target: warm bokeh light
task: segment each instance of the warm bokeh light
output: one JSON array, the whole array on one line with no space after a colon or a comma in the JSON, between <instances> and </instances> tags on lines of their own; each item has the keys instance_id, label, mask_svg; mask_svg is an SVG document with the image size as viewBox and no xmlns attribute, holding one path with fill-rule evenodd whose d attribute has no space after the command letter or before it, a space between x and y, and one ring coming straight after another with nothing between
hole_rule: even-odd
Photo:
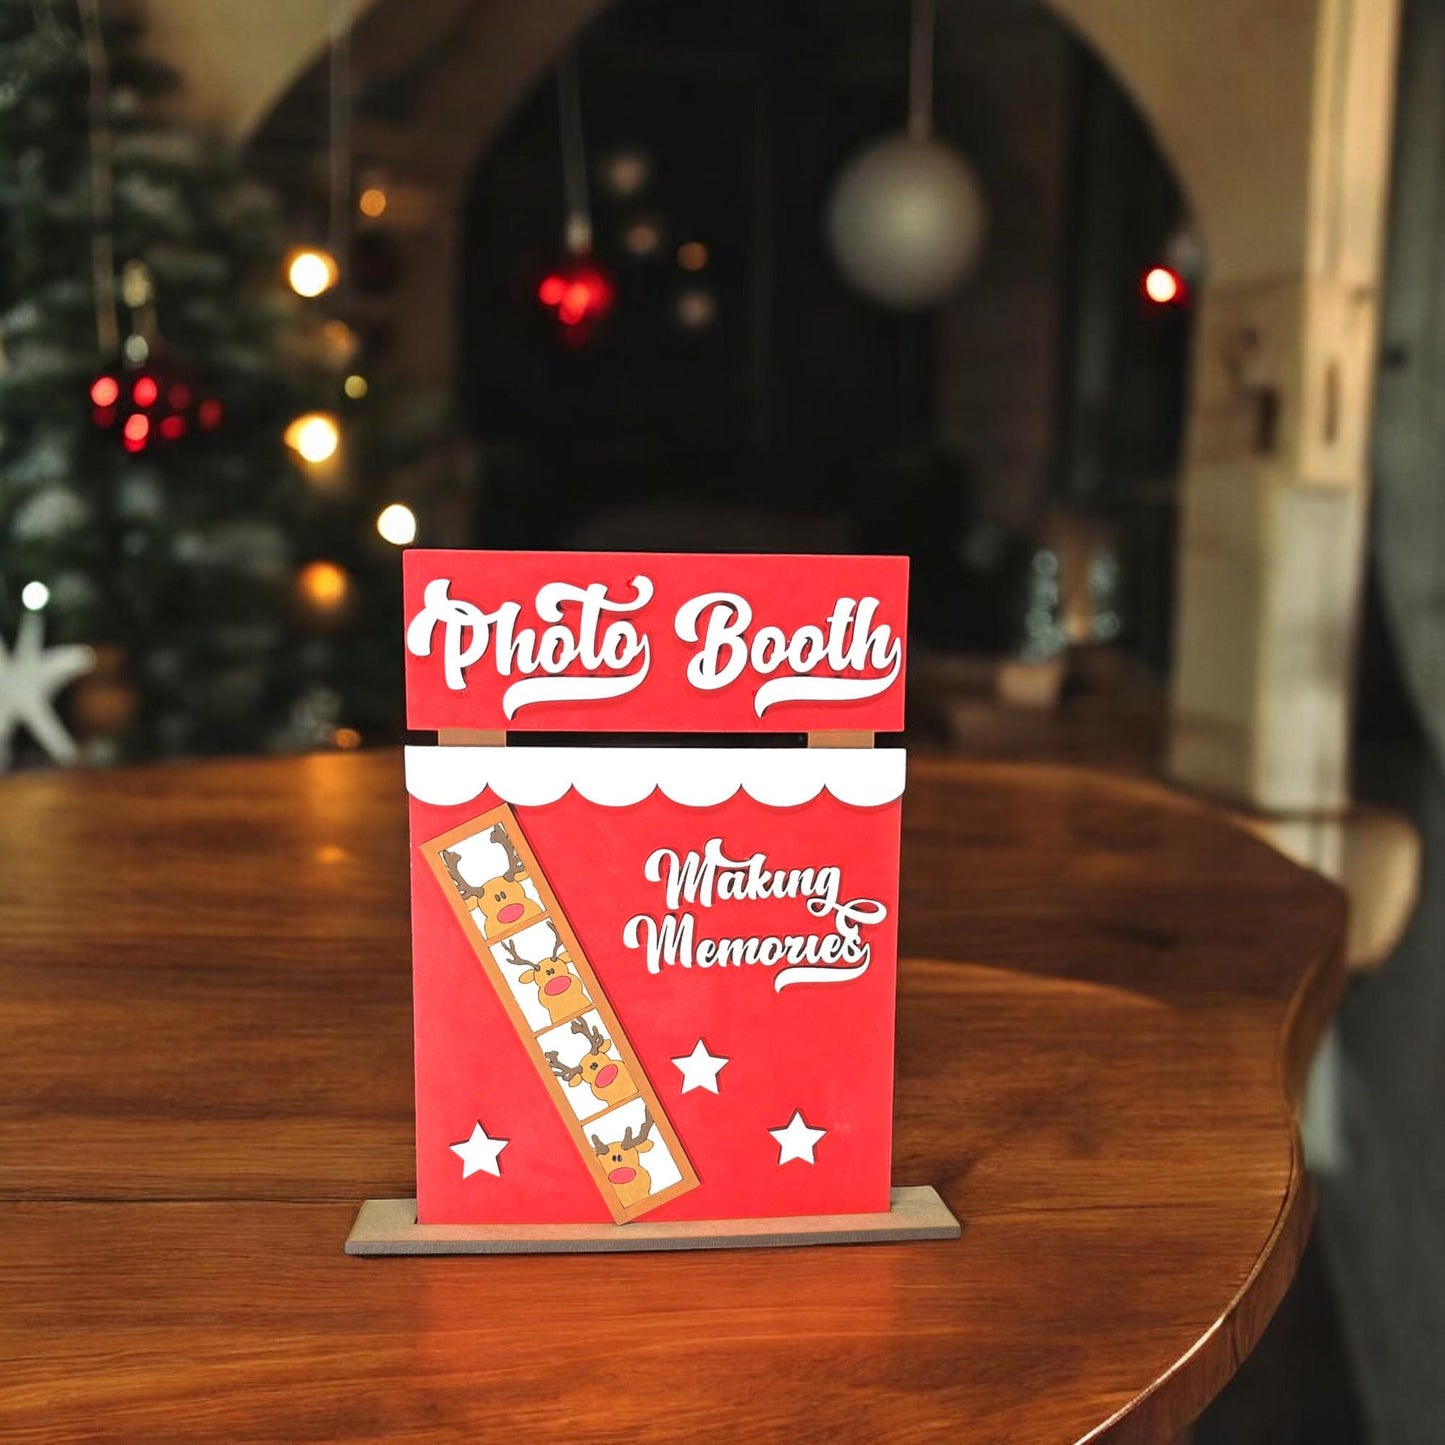
<instances>
[{"instance_id":1,"label":"warm bokeh light","mask_svg":"<svg viewBox=\"0 0 1445 1445\"><path fill-rule=\"evenodd\" d=\"M356 729L349 727L338 727L333 734L333 743L338 749L351 750L361 747L362 735Z\"/></svg>"},{"instance_id":2,"label":"warm bokeh light","mask_svg":"<svg viewBox=\"0 0 1445 1445\"><path fill-rule=\"evenodd\" d=\"M1148 300L1158 305L1168 305L1180 300L1183 294L1183 284L1181 278L1171 269L1161 266L1155 266L1147 270L1142 281L1142 292Z\"/></svg>"},{"instance_id":3,"label":"warm bokeh light","mask_svg":"<svg viewBox=\"0 0 1445 1445\"><path fill-rule=\"evenodd\" d=\"M635 197L647 186L651 172L650 158L642 151L626 147L603 158L598 168L599 178L604 189L615 198L624 199Z\"/></svg>"},{"instance_id":4,"label":"warm bokeh light","mask_svg":"<svg viewBox=\"0 0 1445 1445\"><path fill-rule=\"evenodd\" d=\"M330 614L339 610L348 599L351 588L351 579L345 569L330 561L317 560L306 564L297 575L297 588L303 600L319 613Z\"/></svg>"},{"instance_id":5,"label":"warm bokeh light","mask_svg":"<svg viewBox=\"0 0 1445 1445\"><path fill-rule=\"evenodd\" d=\"M623 245L630 255L640 258L654 257L661 248L663 240L663 232L660 223L648 216L631 221L626 227L623 233Z\"/></svg>"},{"instance_id":6,"label":"warm bokeh light","mask_svg":"<svg viewBox=\"0 0 1445 1445\"><path fill-rule=\"evenodd\" d=\"M354 373L347 376L342 384L345 395L350 399L355 400L363 399L368 393L369 385L365 377L358 373Z\"/></svg>"},{"instance_id":7,"label":"warm bokeh light","mask_svg":"<svg viewBox=\"0 0 1445 1445\"><path fill-rule=\"evenodd\" d=\"M159 431L162 437L168 441L177 440L184 436L187 429L187 424L184 417L178 414L172 414L163 418L159 425Z\"/></svg>"},{"instance_id":8,"label":"warm bokeh light","mask_svg":"<svg viewBox=\"0 0 1445 1445\"><path fill-rule=\"evenodd\" d=\"M201 427L206 430L212 430L219 426L224 416L224 409L222 403L216 398L207 398L201 402L197 410L197 419Z\"/></svg>"},{"instance_id":9,"label":"warm bokeh light","mask_svg":"<svg viewBox=\"0 0 1445 1445\"><path fill-rule=\"evenodd\" d=\"M119 399L120 387L115 377L108 375L102 375L93 382L90 392L91 401L98 407L110 407Z\"/></svg>"},{"instance_id":10,"label":"warm bokeh light","mask_svg":"<svg viewBox=\"0 0 1445 1445\"><path fill-rule=\"evenodd\" d=\"M383 215L387 207L388 201L387 194L381 187L371 186L363 190L358 199L358 206L361 213L369 218L375 219Z\"/></svg>"},{"instance_id":11,"label":"warm bokeh light","mask_svg":"<svg viewBox=\"0 0 1445 1445\"><path fill-rule=\"evenodd\" d=\"M567 282L562 276L555 274L549 274L540 284L538 290L538 298L545 306L554 307L560 304L567 290Z\"/></svg>"},{"instance_id":12,"label":"warm bokeh light","mask_svg":"<svg viewBox=\"0 0 1445 1445\"><path fill-rule=\"evenodd\" d=\"M302 297L311 298L319 296L333 287L339 279L339 268L334 257L322 250L308 248L295 251L289 257L287 269L288 282L294 292Z\"/></svg>"},{"instance_id":13,"label":"warm bokeh light","mask_svg":"<svg viewBox=\"0 0 1445 1445\"><path fill-rule=\"evenodd\" d=\"M703 287L689 287L679 294L675 303L675 315L679 324L687 330L700 331L709 328L716 319L718 307L716 298L711 291Z\"/></svg>"},{"instance_id":14,"label":"warm bokeh light","mask_svg":"<svg viewBox=\"0 0 1445 1445\"><path fill-rule=\"evenodd\" d=\"M285 429L284 442L308 464L316 465L325 462L335 455L340 443L340 432L335 417L325 413L308 413L297 418Z\"/></svg>"},{"instance_id":15,"label":"warm bokeh light","mask_svg":"<svg viewBox=\"0 0 1445 1445\"><path fill-rule=\"evenodd\" d=\"M132 388L132 398L136 405L142 408L147 408L154 405L159 395L159 386L155 379L149 376L142 376L135 381Z\"/></svg>"},{"instance_id":16,"label":"warm bokeh light","mask_svg":"<svg viewBox=\"0 0 1445 1445\"><path fill-rule=\"evenodd\" d=\"M704 269L709 261L709 251L706 245L698 241L684 242L678 249L677 256L678 264L682 269L695 272Z\"/></svg>"},{"instance_id":17,"label":"warm bokeh light","mask_svg":"<svg viewBox=\"0 0 1445 1445\"><path fill-rule=\"evenodd\" d=\"M37 612L43 609L48 603L50 599L50 590L42 581L32 580L24 585L20 594L22 605L28 610Z\"/></svg>"},{"instance_id":18,"label":"warm bokeh light","mask_svg":"<svg viewBox=\"0 0 1445 1445\"><path fill-rule=\"evenodd\" d=\"M401 503L392 503L382 510L376 519L376 531L386 541L397 546L406 546L414 542L417 531L416 516L409 507Z\"/></svg>"},{"instance_id":19,"label":"warm bokeh light","mask_svg":"<svg viewBox=\"0 0 1445 1445\"><path fill-rule=\"evenodd\" d=\"M355 331L342 320L334 318L327 321L322 328L322 336L329 355L330 364L338 370L346 369L352 363L360 348L360 339Z\"/></svg>"},{"instance_id":20,"label":"warm bokeh light","mask_svg":"<svg viewBox=\"0 0 1445 1445\"><path fill-rule=\"evenodd\" d=\"M142 451L148 443L151 425L149 418L136 412L128 417L122 429L123 444L128 451Z\"/></svg>"},{"instance_id":21,"label":"warm bokeh light","mask_svg":"<svg viewBox=\"0 0 1445 1445\"><path fill-rule=\"evenodd\" d=\"M122 346L123 355L126 361L138 366L144 364L149 357L150 347L146 338L138 333L134 333L127 337Z\"/></svg>"}]
</instances>

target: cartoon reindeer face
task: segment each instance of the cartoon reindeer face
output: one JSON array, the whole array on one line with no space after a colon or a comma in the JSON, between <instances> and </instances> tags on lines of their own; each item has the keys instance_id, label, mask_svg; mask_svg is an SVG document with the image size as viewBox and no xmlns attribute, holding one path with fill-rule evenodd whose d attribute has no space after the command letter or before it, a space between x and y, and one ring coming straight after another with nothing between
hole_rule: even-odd
<instances>
[{"instance_id":1,"label":"cartoon reindeer face","mask_svg":"<svg viewBox=\"0 0 1445 1445\"><path fill-rule=\"evenodd\" d=\"M460 872L460 856L444 850L440 856L463 901L483 914L483 933L492 934L501 928L510 927L541 914L543 907L526 893L522 883L530 876L504 829L499 823L490 832L491 841L500 845L507 854L510 864L504 873L477 886L468 883Z\"/></svg>"},{"instance_id":2,"label":"cartoon reindeer face","mask_svg":"<svg viewBox=\"0 0 1445 1445\"><path fill-rule=\"evenodd\" d=\"M611 1041L603 1035L601 1030L579 1019L572 1022L571 1031L584 1037L588 1043L588 1051L576 1066L562 1064L556 1051L547 1052L546 1057L555 1074L572 1088L585 1083L598 1101L608 1104L618 1103L632 1096L636 1091L625 1064L609 1056Z\"/></svg>"},{"instance_id":3,"label":"cartoon reindeer face","mask_svg":"<svg viewBox=\"0 0 1445 1445\"><path fill-rule=\"evenodd\" d=\"M535 962L522 958L511 940L504 941L502 945L509 955L508 961L524 970L520 975L520 982L534 984L538 992L538 1001L547 1012L552 1023L558 1023L576 1014L590 1000L566 953L554 923L547 920L556 941L551 957Z\"/></svg>"},{"instance_id":4,"label":"cartoon reindeer face","mask_svg":"<svg viewBox=\"0 0 1445 1445\"><path fill-rule=\"evenodd\" d=\"M607 1178L625 1209L648 1197L651 1191L651 1176L639 1161L639 1155L653 1149L653 1143L648 1137L654 1122L649 1111L645 1111L643 1128L635 1140L630 1126L626 1127L621 1142L605 1145L594 1133L590 1138Z\"/></svg>"}]
</instances>

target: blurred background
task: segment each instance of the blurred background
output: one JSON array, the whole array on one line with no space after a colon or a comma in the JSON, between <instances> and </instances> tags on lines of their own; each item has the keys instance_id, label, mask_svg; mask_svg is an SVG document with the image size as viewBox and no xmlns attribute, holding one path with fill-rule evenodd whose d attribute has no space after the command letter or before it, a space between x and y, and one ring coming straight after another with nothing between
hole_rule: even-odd
<instances>
[{"instance_id":1,"label":"blurred background","mask_svg":"<svg viewBox=\"0 0 1445 1445\"><path fill-rule=\"evenodd\" d=\"M971 755L1074 762L1166 779L1208 797L1351 892L1353 987L1315 1073L1306 1132L1323 1199L1316 1244L1270 1335L1196 1433L1200 1441L1431 1441L1445 1427L1445 977L1442 973L1445 505L1438 479L1445 4L1440 0L1156 0L367 0L0 0L0 770L219 753L347 749L402 740L399 554L406 547L902 552L912 557L910 747Z\"/></svg>"}]
</instances>

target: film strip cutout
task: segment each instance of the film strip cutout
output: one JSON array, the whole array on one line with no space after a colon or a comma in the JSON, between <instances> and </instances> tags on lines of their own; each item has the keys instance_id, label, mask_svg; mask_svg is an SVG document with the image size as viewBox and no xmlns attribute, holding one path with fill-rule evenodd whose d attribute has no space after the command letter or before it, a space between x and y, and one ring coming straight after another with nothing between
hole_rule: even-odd
<instances>
[{"instance_id":1,"label":"film strip cutout","mask_svg":"<svg viewBox=\"0 0 1445 1445\"><path fill-rule=\"evenodd\" d=\"M617 1224L625 1223L694 1188L700 1182L539 863L523 835L511 806L503 804L423 843L420 848L576 1144Z\"/></svg>"}]
</instances>

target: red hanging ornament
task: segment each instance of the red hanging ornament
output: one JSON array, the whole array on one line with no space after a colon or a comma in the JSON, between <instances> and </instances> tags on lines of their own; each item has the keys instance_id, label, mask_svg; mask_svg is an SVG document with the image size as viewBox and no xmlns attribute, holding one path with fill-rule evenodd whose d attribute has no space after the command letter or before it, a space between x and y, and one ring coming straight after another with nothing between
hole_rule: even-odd
<instances>
[{"instance_id":1,"label":"red hanging ornament","mask_svg":"<svg viewBox=\"0 0 1445 1445\"><path fill-rule=\"evenodd\" d=\"M158 444L173 444L189 436L218 429L224 418L224 408L219 398L199 397L193 382L178 373L165 356L154 353L141 367L118 363L94 377L89 389L92 423L100 430L118 433L122 447L132 455L143 453Z\"/></svg>"},{"instance_id":2,"label":"red hanging ornament","mask_svg":"<svg viewBox=\"0 0 1445 1445\"><path fill-rule=\"evenodd\" d=\"M610 310L615 296L614 284L591 260L569 262L546 275L537 287L538 301L553 312L562 330L563 339L569 344L582 344L590 335L593 328Z\"/></svg>"}]
</instances>

